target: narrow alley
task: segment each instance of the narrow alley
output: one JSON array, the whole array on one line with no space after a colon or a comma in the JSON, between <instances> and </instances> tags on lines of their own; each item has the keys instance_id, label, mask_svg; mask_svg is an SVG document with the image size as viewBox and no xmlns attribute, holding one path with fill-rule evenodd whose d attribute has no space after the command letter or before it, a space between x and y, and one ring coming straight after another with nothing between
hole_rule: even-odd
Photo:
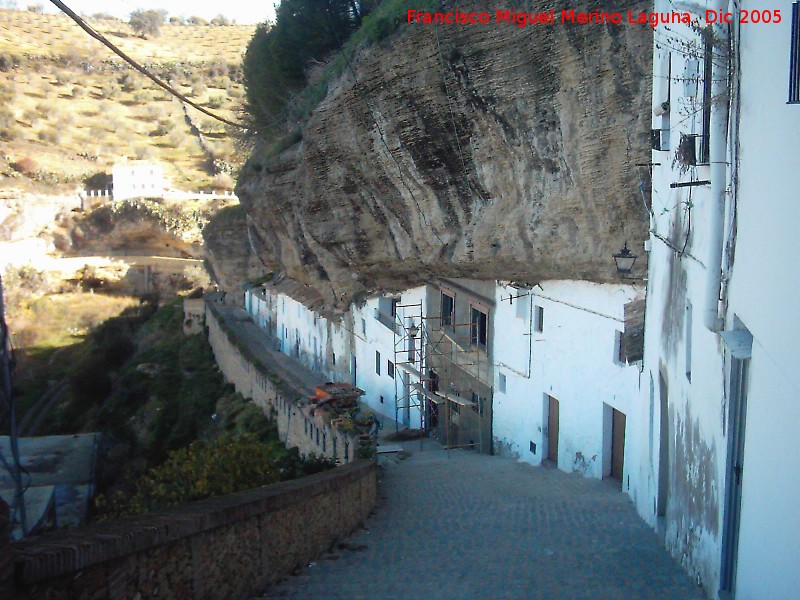
<instances>
[{"instance_id":1,"label":"narrow alley","mask_svg":"<svg viewBox=\"0 0 800 600\"><path fill-rule=\"evenodd\" d=\"M546 467L532 467L507 459L460 450L445 451L435 442L426 440L422 451L419 442L402 442L405 452L382 460L378 509L360 530L298 574L269 589L261 599L457 599L488 598L551 599L691 599L704 597L669 556L655 533L639 519L628 497L610 483L568 474Z\"/></svg>"}]
</instances>

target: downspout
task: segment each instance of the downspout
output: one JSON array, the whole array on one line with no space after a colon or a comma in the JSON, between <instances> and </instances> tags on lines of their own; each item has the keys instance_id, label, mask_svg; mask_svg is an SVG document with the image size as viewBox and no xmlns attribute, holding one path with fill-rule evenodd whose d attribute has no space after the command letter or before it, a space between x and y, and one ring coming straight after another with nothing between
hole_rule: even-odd
<instances>
[{"instance_id":1,"label":"downspout","mask_svg":"<svg viewBox=\"0 0 800 600\"><path fill-rule=\"evenodd\" d=\"M710 332L719 332L724 324L719 314L720 287L721 283L724 219L727 188L727 129L729 113L729 54L729 32L724 24L717 23L713 25L711 101L712 101L709 138L709 151L711 192L709 226L709 242L706 263L706 283L703 307L703 323ZM728 0L713 0L712 7L717 13L728 8Z\"/></svg>"}]
</instances>

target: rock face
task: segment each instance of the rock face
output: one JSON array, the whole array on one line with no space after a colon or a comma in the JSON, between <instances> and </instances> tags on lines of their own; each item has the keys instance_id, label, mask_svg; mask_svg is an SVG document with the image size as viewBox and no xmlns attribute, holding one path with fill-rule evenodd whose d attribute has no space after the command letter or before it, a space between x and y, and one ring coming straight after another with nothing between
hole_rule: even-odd
<instances>
[{"instance_id":1,"label":"rock face","mask_svg":"<svg viewBox=\"0 0 800 600\"><path fill-rule=\"evenodd\" d=\"M264 158L266 149L257 146L243 170L236 190L248 215L248 236L263 265L307 285L325 299L327 311L338 312L360 294L405 288L439 276L511 280L532 283L553 277L609 281L618 279L612 255L627 241L636 254L647 234L647 223L640 184L647 171L634 165L649 161L652 29L645 25L562 24L559 17L554 25L437 25L405 24L380 46L363 49L304 126L301 140L275 158ZM606 11L647 10L647 3L604 3ZM515 10L550 10L552 3L519 2ZM484 4L464 2L458 9L488 10ZM592 11L597 5L570 3L569 9ZM640 257L635 271L642 274L647 262Z\"/></svg>"}]
</instances>

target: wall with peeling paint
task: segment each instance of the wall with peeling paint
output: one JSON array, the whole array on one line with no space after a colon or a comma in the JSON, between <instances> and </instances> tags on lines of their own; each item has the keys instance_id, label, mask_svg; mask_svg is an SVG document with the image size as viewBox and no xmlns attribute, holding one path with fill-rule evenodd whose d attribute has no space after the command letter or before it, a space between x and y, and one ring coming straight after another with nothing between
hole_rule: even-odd
<instances>
[{"instance_id":1,"label":"wall with peeling paint","mask_svg":"<svg viewBox=\"0 0 800 600\"><path fill-rule=\"evenodd\" d=\"M725 224L724 317L725 331L746 327L754 337L748 381L741 516L735 591L737 598L795 598L800 587L800 513L797 508L800 476L789 463L799 448L795 425L800 415L797 341L800 337L800 321L796 316L796 300L800 292L800 239L795 230L800 220L796 189L796 161L800 138L800 109L785 102L788 77L791 1L782 0L769 7L783 10L783 23L741 25L741 110L738 131L735 120L728 130L733 139L738 134L738 161L729 160ZM682 167L675 151L682 134L702 134L701 84L695 97L686 77L686 48L702 48L690 28L674 25L657 28L654 58L654 107L664 100L663 82L670 81L670 120L654 114L653 129L660 129L671 120L668 149L653 150L651 237L650 242L644 364L641 397L629 422L642 442L643 453L637 465L630 465L631 495L641 516L660 532L673 555L711 597L717 597L721 580L723 540L726 512L731 356L720 336L705 329L701 313L708 269L720 268L706 263L711 201L708 185L671 188L672 183L711 179L710 167L701 165ZM659 515L659 470L665 470L667 486L666 514ZM667 402L666 430L661 432L661 400ZM739 165L736 195L730 194L734 175L730 165ZM667 452L667 463L658 460L662 443ZM741 8L764 8L746 1ZM668 5L658 0L656 10Z\"/></svg>"},{"instance_id":2,"label":"wall with peeling paint","mask_svg":"<svg viewBox=\"0 0 800 600\"><path fill-rule=\"evenodd\" d=\"M579 281L546 281L529 291L498 284L496 295L495 332L503 332L494 338L495 382L493 431L496 452L512 456L532 464L540 464L547 453L547 425L546 416L547 394L557 399L560 409L558 467L567 472L577 471L586 476L599 478L607 475L610 464L610 410L604 404L629 416L639 388L639 369L637 365L625 365L618 361L618 333L624 330L624 305L643 292L635 286L624 284L597 284ZM625 445L626 469L628 458L640 454L635 437L626 436ZM536 331L536 306L543 308L542 332ZM501 392L500 375L505 375L506 393ZM530 443L536 444L536 453L531 452Z\"/></svg>"}]
</instances>

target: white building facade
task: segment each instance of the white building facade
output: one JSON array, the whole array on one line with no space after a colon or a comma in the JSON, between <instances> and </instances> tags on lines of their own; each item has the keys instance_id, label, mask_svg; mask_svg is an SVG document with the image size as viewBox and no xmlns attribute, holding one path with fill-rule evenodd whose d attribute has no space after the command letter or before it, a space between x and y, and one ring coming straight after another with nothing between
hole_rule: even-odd
<instances>
[{"instance_id":1,"label":"white building facade","mask_svg":"<svg viewBox=\"0 0 800 600\"><path fill-rule=\"evenodd\" d=\"M627 489L626 467L639 452L636 436L627 434L626 420L638 395L640 369L638 363L628 364L622 346L625 329L625 306L642 297L643 289L627 284L598 284L580 281L546 281L532 288L507 285L497 285L494 326L496 331L494 351L494 410L493 433L495 452L537 465L547 460L562 470L596 478L614 477Z\"/></svg>"},{"instance_id":2,"label":"white building facade","mask_svg":"<svg viewBox=\"0 0 800 600\"><path fill-rule=\"evenodd\" d=\"M135 198L163 198L166 185L163 166L157 162L133 160L115 163L112 168L113 186L113 200L125 200Z\"/></svg>"},{"instance_id":3,"label":"white building facade","mask_svg":"<svg viewBox=\"0 0 800 600\"><path fill-rule=\"evenodd\" d=\"M800 220L796 175L800 157L800 12L797 1L776 0L767 6L754 2L699 2L700 28L677 24L655 30L651 230L641 409L628 421L644 439L642 459L632 468L630 493L641 516L659 531L672 554L712 598L789 600L800 595L800 474L782 461L800 448L795 426L800 417L799 320L792 314L800 289L800 238L793 229ZM732 25L715 24L703 34L707 9L732 13ZM677 10L671 2L657 0L656 11Z\"/></svg>"}]
</instances>

